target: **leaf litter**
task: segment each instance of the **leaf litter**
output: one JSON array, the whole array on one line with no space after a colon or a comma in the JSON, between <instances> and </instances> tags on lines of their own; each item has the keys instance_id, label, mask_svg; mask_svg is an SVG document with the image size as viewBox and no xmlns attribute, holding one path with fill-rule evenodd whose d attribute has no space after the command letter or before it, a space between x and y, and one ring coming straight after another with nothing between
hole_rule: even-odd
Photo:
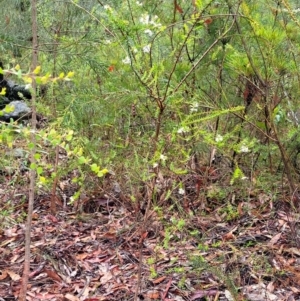
<instances>
[{"instance_id":1,"label":"leaf litter","mask_svg":"<svg viewBox=\"0 0 300 301\"><path fill-rule=\"evenodd\" d=\"M199 300L242 300L257 301L262 300L287 301L300 300L300 259L298 230L299 215L292 210L287 210L285 201L280 201L272 207L267 196L261 194L251 198L251 206L242 201L236 206L238 214L228 220L228 214L224 214L223 204L205 204L204 208L192 208L184 213L175 210L171 203L165 202L161 207L161 211L151 208L148 215L142 210L142 206L133 206L109 196L99 198L96 212L85 212L59 211L56 216L51 215L44 194L37 197L32 225L31 248L31 267L27 300L62 300L95 301L118 300ZM20 289L24 254L24 218L18 218L27 205L23 202L24 206L18 206L7 218L3 217L0 233L0 296L6 300L17 300ZM85 198L86 210L95 204L95 198ZM19 202L22 194L18 193Z\"/></svg>"}]
</instances>

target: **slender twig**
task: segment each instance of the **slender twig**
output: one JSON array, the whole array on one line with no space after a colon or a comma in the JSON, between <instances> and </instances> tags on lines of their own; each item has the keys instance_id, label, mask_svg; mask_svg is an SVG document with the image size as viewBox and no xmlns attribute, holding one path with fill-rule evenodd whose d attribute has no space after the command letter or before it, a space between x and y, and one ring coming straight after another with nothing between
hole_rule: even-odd
<instances>
[{"instance_id":1,"label":"slender twig","mask_svg":"<svg viewBox=\"0 0 300 301\"><path fill-rule=\"evenodd\" d=\"M25 231L25 250L24 265L21 288L19 296L19 301L26 301L27 288L30 268L30 259L31 251L30 253L31 235L31 228L33 207L35 195L36 177L36 171L33 167L30 171L30 176L29 199L28 204L27 223ZM34 165L36 161L35 157L36 149L36 125L37 121L36 116L36 81L34 75L32 78L32 98L31 102L32 110L32 116L31 135L30 139L33 146L30 152L31 162ZM32 45L32 65L31 67L32 71L36 69L37 65L38 53L38 46L37 23L37 13L36 0L31 0L32 20L32 34L33 38Z\"/></svg>"}]
</instances>

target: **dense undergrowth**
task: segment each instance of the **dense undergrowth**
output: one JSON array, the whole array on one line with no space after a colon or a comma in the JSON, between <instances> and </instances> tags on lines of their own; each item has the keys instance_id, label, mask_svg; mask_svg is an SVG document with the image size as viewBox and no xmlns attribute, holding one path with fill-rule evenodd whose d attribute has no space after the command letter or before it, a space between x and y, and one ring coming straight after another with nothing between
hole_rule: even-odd
<instances>
[{"instance_id":1,"label":"dense undergrowth","mask_svg":"<svg viewBox=\"0 0 300 301\"><path fill-rule=\"evenodd\" d=\"M53 214L59 211L74 211L79 214L99 212L105 202L117 202L132 212L141 225L141 238L147 227L147 220L154 218L165 227L161 246L167 250L171 241L182 231L192 239L199 234L191 222L196 216L212 216L231 225L248 215L257 217L272 209L283 208L289 212L297 212L299 208L299 136L298 131L299 65L299 14L296 1L168 1L110 1L109 5L96 1L42 1L38 2L39 50L39 64L41 68L35 74L37 81L37 110L41 116L37 131L36 163L32 165L28 155L32 146L30 142L30 123L13 121L9 124L2 124L0 129L1 153L0 172L1 192L5 193L0 212L3 228L11 226L10 215L22 205L26 209L28 170L35 169L37 173L36 200L48 200ZM18 82L28 83L30 43L30 2L13 0L3 6L5 25L1 30L3 71L5 76ZM190 261L197 271L203 262L191 255ZM298 246L295 227L290 223L291 236ZM163 218L173 214L177 218L170 221ZM200 241L198 248L207 248L205 241ZM21 222L26 213L21 213L16 221ZM234 239L224 236L223 241ZM211 266L212 274L218 273Z\"/></svg>"}]
</instances>

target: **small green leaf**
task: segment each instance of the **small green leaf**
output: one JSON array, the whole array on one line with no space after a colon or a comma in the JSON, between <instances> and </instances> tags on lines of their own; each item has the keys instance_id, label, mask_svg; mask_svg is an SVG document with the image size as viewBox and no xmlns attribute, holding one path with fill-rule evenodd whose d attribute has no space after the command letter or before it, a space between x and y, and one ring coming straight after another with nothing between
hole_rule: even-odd
<instances>
[{"instance_id":1,"label":"small green leaf","mask_svg":"<svg viewBox=\"0 0 300 301\"><path fill-rule=\"evenodd\" d=\"M30 142L28 145L28 146L31 151L34 147L34 143Z\"/></svg>"},{"instance_id":2,"label":"small green leaf","mask_svg":"<svg viewBox=\"0 0 300 301\"><path fill-rule=\"evenodd\" d=\"M79 182L79 178L78 177L74 177L72 180L72 183L78 183Z\"/></svg>"},{"instance_id":3,"label":"small green leaf","mask_svg":"<svg viewBox=\"0 0 300 301\"><path fill-rule=\"evenodd\" d=\"M1 89L0 95L6 95L6 88L2 88L2 91Z\"/></svg>"},{"instance_id":4,"label":"small green leaf","mask_svg":"<svg viewBox=\"0 0 300 301\"><path fill-rule=\"evenodd\" d=\"M45 184L47 181L45 177L41 176L39 178L40 183Z\"/></svg>"},{"instance_id":5,"label":"small green leaf","mask_svg":"<svg viewBox=\"0 0 300 301\"><path fill-rule=\"evenodd\" d=\"M20 80L22 77L22 71L20 68L17 72L17 75Z\"/></svg>"},{"instance_id":6,"label":"small green leaf","mask_svg":"<svg viewBox=\"0 0 300 301\"><path fill-rule=\"evenodd\" d=\"M43 170L43 168L39 166L38 168L37 166L37 173L38 175L42 174Z\"/></svg>"},{"instance_id":7,"label":"small green leaf","mask_svg":"<svg viewBox=\"0 0 300 301\"><path fill-rule=\"evenodd\" d=\"M105 168L106 169L102 169L100 172L104 175L108 173L109 171L109 170Z\"/></svg>"},{"instance_id":8,"label":"small green leaf","mask_svg":"<svg viewBox=\"0 0 300 301\"><path fill-rule=\"evenodd\" d=\"M41 66L37 66L33 72L35 75L39 74L41 70Z\"/></svg>"},{"instance_id":9,"label":"small green leaf","mask_svg":"<svg viewBox=\"0 0 300 301\"><path fill-rule=\"evenodd\" d=\"M34 154L34 157L37 161L40 160L41 156L39 153L35 153L37 154Z\"/></svg>"},{"instance_id":10,"label":"small green leaf","mask_svg":"<svg viewBox=\"0 0 300 301\"><path fill-rule=\"evenodd\" d=\"M103 177L104 175L100 170L97 174L98 177Z\"/></svg>"},{"instance_id":11,"label":"small green leaf","mask_svg":"<svg viewBox=\"0 0 300 301\"><path fill-rule=\"evenodd\" d=\"M6 113L10 113L14 111L14 109L15 109L13 105L6 105L5 109L4 107L4 112Z\"/></svg>"},{"instance_id":12,"label":"small green leaf","mask_svg":"<svg viewBox=\"0 0 300 301\"><path fill-rule=\"evenodd\" d=\"M244 177L244 175L242 171L239 167L236 167L234 171L231 179L230 182L231 185L234 184L235 180L236 180L240 179Z\"/></svg>"},{"instance_id":13,"label":"small green leaf","mask_svg":"<svg viewBox=\"0 0 300 301\"><path fill-rule=\"evenodd\" d=\"M90 166L92 171L96 173L98 173L100 171L100 167L96 164L95 163Z\"/></svg>"},{"instance_id":14,"label":"small green leaf","mask_svg":"<svg viewBox=\"0 0 300 301\"><path fill-rule=\"evenodd\" d=\"M74 134L73 130L70 130L66 137L67 142L68 141L71 141L73 137L73 132Z\"/></svg>"},{"instance_id":15,"label":"small green leaf","mask_svg":"<svg viewBox=\"0 0 300 301\"><path fill-rule=\"evenodd\" d=\"M82 156L78 158L78 163L81 165L86 163L86 158L83 156Z\"/></svg>"},{"instance_id":16,"label":"small green leaf","mask_svg":"<svg viewBox=\"0 0 300 301\"><path fill-rule=\"evenodd\" d=\"M68 71L67 77L69 78L73 77L75 73L70 71L69 73Z\"/></svg>"}]
</instances>

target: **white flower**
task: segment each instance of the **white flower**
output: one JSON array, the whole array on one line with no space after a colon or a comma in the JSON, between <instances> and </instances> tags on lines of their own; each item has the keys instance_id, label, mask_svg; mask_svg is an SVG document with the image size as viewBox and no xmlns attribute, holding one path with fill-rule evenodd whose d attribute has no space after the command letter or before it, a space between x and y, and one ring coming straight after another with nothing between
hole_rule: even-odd
<instances>
[{"instance_id":1,"label":"white flower","mask_svg":"<svg viewBox=\"0 0 300 301\"><path fill-rule=\"evenodd\" d=\"M199 103L195 102L191 104L190 107L190 112L193 113L193 112L197 112L199 107Z\"/></svg>"},{"instance_id":2,"label":"white flower","mask_svg":"<svg viewBox=\"0 0 300 301\"><path fill-rule=\"evenodd\" d=\"M217 134L215 140L216 142L220 142L223 141L223 136L222 136L219 134Z\"/></svg>"},{"instance_id":3,"label":"white flower","mask_svg":"<svg viewBox=\"0 0 300 301\"><path fill-rule=\"evenodd\" d=\"M162 154L161 153L160 158L162 161L166 161L167 160L167 156L166 156Z\"/></svg>"},{"instance_id":4,"label":"white flower","mask_svg":"<svg viewBox=\"0 0 300 301\"><path fill-rule=\"evenodd\" d=\"M122 63L125 64L130 64L131 62L131 60L129 56L126 57L126 58L122 60Z\"/></svg>"},{"instance_id":5,"label":"white flower","mask_svg":"<svg viewBox=\"0 0 300 301\"><path fill-rule=\"evenodd\" d=\"M138 6L142 6L144 4L140 3L142 2L136 1L136 3Z\"/></svg>"},{"instance_id":6,"label":"white flower","mask_svg":"<svg viewBox=\"0 0 300 301\"><path fill-rule=\"evenodd\" d=\"M108 39L103 42L107 45L110 44L111 44L111 40Z\"/></svg>"},{"instance_id":7,"label":"white flower","mask_svg":"<svg viewBox=\"0 0 300 301\"><path fill-rule=\"evenodd\" d=\"M248 153L249 152L249 148L247 146L243 145L240 147L240 152L243 153Z\"/></svg>"},{"instance_id":8,"label":"white flower","mask_svg":"<svg viewBox=\"0 0 300 301\"><path fill-rule=\"evenodd\" d=\"M150 37L154 34L153 33L150 29L146 29L144 32L144 33L149 35Z\"/></svg>"},{"instance_id":9,"label":"white flower","mask_svg":"<svg viewBox=\"0 0 300 301\"><path fill-rule=\"evenodd\" d=\"M104 5L104 9L107 10L112 11L112 8L108 5Z\"/></svg>"},{"instance_id":10,"label":"white flower","mask_svg":"<svg viewBox=\"0 0 300 301\"><path fill-rule=\"evenodd\" d=\"M142 15L139 20L141 20L139 21L143 24L148 25L150 21L150 16L147 14L142 14Z\"/></svg>"},{"instance_id":11,"label":"white flower","mask_svg":"<svg viewBox=\"0 0 300 301\"><path fill-rule=\"evenodd\" d=\"M185 190L183 188L179 188L178 192L180 195L184 195L185 194Z\"/></svg>"},{"instance_id":12,"label":"white flower","mask_svg":"<svg viewBox=\"0 0 300 301\"><path fill-rule=\"evenodd\" d=\"M182 127L178 129L177 132L179 134L184 133L189 131L189 128L187 127Z\"/></svg>"},{"instance_id":13,"label":"white flower","mask_svg":"<svg viewBox=\"0 0 300 301\"><path fill-rule=\"evenodd\" d=\"M156 23L156 21L158 18L156 15L151 18L150 17L148 14L144 14L140 17L139 21L143 24L146 25L153 25L155 27L160 27L161 25L160 23Z\"/></svg>"},{"instance_id":14,"label":"white flower","mask_svg":"<svg viewBox=\"0 0 300 301\"><path fill-rule=\"evenodd\" d=\"M153 168L154 168L158 167L158 163L156 162L154 163L153 164Z\"/></svg>"},{"instance_id":15,"label":"white flower","mask_svg":"<svg viewBox=\"0 0 300 301\"><path fill-rule=\"evenodd\" d=\"M151 45L149 44L143 47L143 52L146 53L150 53L151 47Z\"/></svg>"},{"instance_id":16,"label":"white flower","mask_svg":"<svg viewBox=\"0 0 300 301\"><path fill-rule=\"evenodd\" d=\"M155 15L155 17L154 15L149 23L154 26L156 27L160 27L161 25L161 23L156 23L156 21L158 18L159 17Z\"/></svg>"}]
</instances>

